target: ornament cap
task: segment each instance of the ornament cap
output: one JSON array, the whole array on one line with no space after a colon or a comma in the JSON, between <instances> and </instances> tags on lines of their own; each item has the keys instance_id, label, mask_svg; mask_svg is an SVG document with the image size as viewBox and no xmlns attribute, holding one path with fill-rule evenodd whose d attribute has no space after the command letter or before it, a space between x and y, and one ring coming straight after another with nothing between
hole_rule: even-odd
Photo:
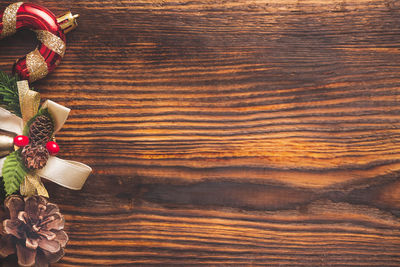
<instances>
[{"instance_id":1,"label":"ornament cap","mask_svg":"<svg viewBox=\"0 0 400 267\"><path fill-rule=\"evenodd\" d=\"M61 28L65 34L73 30L78 26L77 19L79 17L79 13L74 15L70 12L68 12L63 15L57 18L57 21Z\"/></svg>"}]
</instances>

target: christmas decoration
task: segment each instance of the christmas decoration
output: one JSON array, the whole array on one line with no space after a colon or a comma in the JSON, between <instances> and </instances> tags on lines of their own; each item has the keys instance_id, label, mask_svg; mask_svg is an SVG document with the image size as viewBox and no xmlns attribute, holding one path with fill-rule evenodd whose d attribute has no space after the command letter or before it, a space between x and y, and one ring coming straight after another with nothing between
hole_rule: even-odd
<instances>
[{"instance_id":1,"label":"christmas decoration","mask_svg":"<svg viewBox=\"0 0 400 267\"><path fill-rule=\"evenodd\" d=\"M64 254L64 249L68 241L68 235L63 231L64 225L64 219L56 205L48 202L44 197L38 196L32 196L25 199L16 195L11 195L5 201L5 205L8 209L10 219L3 220L3 227L6 234L2 236L0 243L2 257L12 254L16 251L18 258L18 264L21 266L48 266L48 263L53 263L58 261Z\"/></svg>"},{"instance_id":2,"label":"christmas decoration","mask_svg":"<svg viewBox=\"0 0 400 267\"><path fill-rule=\"evenodd\" d=\"M29 144L29 138L27 136L21 135L17 135L14 139L14 145L15 145L19 147L23 147Z\"/></svg>"},{"instance_id":3,"label":"christmas decoration","mask_svg":"<svg viewBox=\"0 0 400 267\"><path fill-rule=\"evenodd\" d=\"M3 177L8 157L13 160L8 163L18 166L34 177L39 176L45 178L68 188L78 190L83 186L84 182L91 170L88 166L78 162L63 160L49 154L46 145L49 139L53 138L56 133L60 130L66 119L70 110L52 101L48 100L44 102L40 109L36 100L37 93L29 89L27 81L18 81L17 86L20 98L21 115L22 119L16 116L4 109L0 109L0 120L5 123L0 125L0 129L17 134L29 135L30 143L26 146L17 150L5 158L0 159L0 167L4 165L3 170ZM6 188L8 194L16 192L12 192Z\"/></svg>"},{"instance_id":4,"label":"christmas decoration","mask_svg":"<svg viewBox=\"0 0 400 267\"><path fill-rule=\"evenodd\" d=\"M0 101L1 105L5 107L13 107L13 113L0 107L0 141L5 140L0 144L7 156L0 159L0 167L5 194L8 195L6 205L10 211L10 219L4 221L4 228L7 235L2 235L0 247L0 256L5 257L16 250L20 265L27 266L46 266L50 263L59 259L63 254L63 248L66 244L67 236L48 227L55 224L51 220L58 221L54 214L45 214L48 204L45 197L50 197L41 180L43 178L68 188L76 190L80 190L92 169L88 166L79 162L63 160L54 156L59 152L58 144L53 141L54 136L62 127L68 115L70 110L50 100L45 101L39 108L40 98L38 93L30 89L27 81L19 81L11 77L7 77L0 72L4 86L0 88L0 96L7 96L8 101ZM14 205L20 207L25 203L25 209L21 208L16 216ZM27 197L26 202L21 202L23 198L14 194L19 192L23 196ZM39 203L30 213L26 208L37 205L32 203ZM4 93L6 90L12 97ZM15 108L20 107L19 113ZM19 97L14 97L15 92Z\"/></svg>"},{"instance_id":5,"label":"christmas decoration","mask_svg":"<svg viewBox=\"0 0 400 267\"><path fill-rule=\"evenodd\" d=\"M16 75L10 76L0 71L0 199L7 197L4 203L9 212L7 219L0 211L0 218L3 222L3 232L0 232L0 257L6 257L12 254L17 254L18 260L18 265L43 267L58 261L64 254L64 249L68 240L67 234L63 231L64 219L57 206L48 202L49 195L41 180L43 178L70 189L77 190L81 189L92 170L89 166L79 162L61 159L55 156L59 151L59 147L55 140L55 136L62 127L69 114L69 109L50 100L46 100L40 107L40 94L33 89L29 87L29 82L33 82L44 77L58 65L64 55L66 47L64 34L76 27L76 16L72 16L70 12L61 17L57 18L48 10L40 5L18 2L8 6L0 16L0 39L11 35L21 28L27 28L36 32L37 37L40 43L36 49L14 63L13 71Z\"/></svg>"},{"instance_id":6,"label":"christmas decoration","mask_svg":"<svg viewBox=\"0 0 400 267\"><path fill-rule=\"evenodd\" d=\"M57 18L54 14L44 7L36 4L30 3L17 2L8 6L0 16L0 39L12 35L20 28L26 28L34 30L40 43L37 48L23 57L17 60L13 68L13 72L18 74L21 78L33 82L45 77L48 73L52 72L61 61L65 53L66 47L66 41L65 34L77 27L76 19L78 15L72 15L70 11L64 15Z\"/></svg>"}]
</instances>

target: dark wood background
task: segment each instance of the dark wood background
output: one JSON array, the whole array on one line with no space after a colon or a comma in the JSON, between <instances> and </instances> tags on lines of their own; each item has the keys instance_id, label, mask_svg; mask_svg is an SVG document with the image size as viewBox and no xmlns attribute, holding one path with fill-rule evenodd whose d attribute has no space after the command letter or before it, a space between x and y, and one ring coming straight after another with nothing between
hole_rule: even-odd
<instances>
[{"instance_id":1,"label":"dark wood background","mask_svg":"<svg viewBox=\"0 0 400 267\"><path fill-rule=\"evenodd\" d=\"M32 1L42 4L57 14L70 10L81 15L79 28L68 35L68 48L64 60L54 73L33 85L47 98L72 108L72 114L57 139L62 149L60 157L82 161L92 166L94 171L82 191L72 191L47 183L52 200L60 205L66 217L70 240L66 256L57 266L208 265L400 266L400 1L358 0L327 1L323 0L250 0L228 1L219 0L197 1L142 0L134 1L54 1ZM13 61L35 47L35 36L29 32L23 32L0 42L0 69L10 71ZM0 1L0 9L4 8L9 2Z\"/></svg>"}]
</instances>

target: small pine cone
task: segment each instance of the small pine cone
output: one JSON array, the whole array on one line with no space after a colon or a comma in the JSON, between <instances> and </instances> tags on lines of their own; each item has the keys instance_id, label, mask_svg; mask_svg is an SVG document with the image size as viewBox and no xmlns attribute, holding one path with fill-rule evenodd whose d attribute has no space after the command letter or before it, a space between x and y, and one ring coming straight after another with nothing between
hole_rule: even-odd
<instances>
[{"instance_id":1,"label":"small pine cone","mask_svg":"<svg viewBox=\"0 0 400 267\"><path fill-rule=\"evenodd\" d=\"M36 117L36 118L31 124L29 130L29 137L32 143L43 144L45 144L49 141L54 130L54 126L52 120L48 117L44 115L43 115Z\"/></svg>"},{"instance_id":2,"label":"small pine cone","mask_svg":"<svg viewBox=\"0 0 400 267\"><path fill-rule=\"evenodd\" d=\"M49 153L45 146L41 145L33 144L27 144L23 149L21 153L22 158L24 162L24 165L29 169L33 170L38 169L42 169L46 164L49 157Z\"/></svg>"}]
</instances>

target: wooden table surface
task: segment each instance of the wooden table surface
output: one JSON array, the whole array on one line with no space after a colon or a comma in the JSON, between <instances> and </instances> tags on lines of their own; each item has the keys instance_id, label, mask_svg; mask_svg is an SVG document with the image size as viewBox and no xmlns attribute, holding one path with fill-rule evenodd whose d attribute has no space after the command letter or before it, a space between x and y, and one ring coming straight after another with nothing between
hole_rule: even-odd
<instances>
[{"instance_id":1,"label":"wooden table surface","mask_svg":"<svg viewBox=\"0 0 400 267\"><path fill-rule=\"evenodd\" d=\"M62 63L53 74L34 84L44 97L72 108L71 116L57 138L62 150L60 157L77 160L91 165L94 171L81 191L73 191L47 183L52 201L59 204L67 220L66 228L71 238L64 259L57 266L207 265L354 266L400 266L400 2L392 0L285 0L191 1L154 0L56 1L32 1L42 4L57 14L70 10L81 15L78 29L68 34L67 53ZM27 30L0 42L0 68L9 71L15 59L30 51L35 45L35 36ZM0 0L0 9L10 3Z\"/></svg>"}]
</instances>

